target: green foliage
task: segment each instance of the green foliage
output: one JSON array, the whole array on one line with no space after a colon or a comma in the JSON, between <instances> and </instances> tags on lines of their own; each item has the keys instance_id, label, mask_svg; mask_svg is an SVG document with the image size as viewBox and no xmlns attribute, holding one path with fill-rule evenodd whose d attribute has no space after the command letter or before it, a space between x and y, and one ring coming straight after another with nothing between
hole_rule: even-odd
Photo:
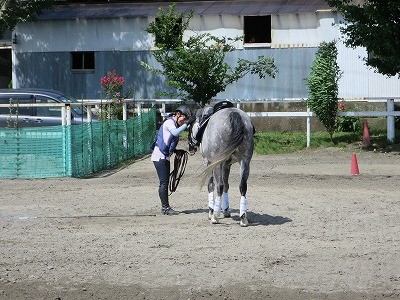
<instances>
[{"instance_id":1,"label":"green foliage","mask_svg":"<svg viewBox=\"0 0 400 300\"><path fill-rule=\"evenodd\" d=\"M306 134L298 132L256 132L254 137L255 147L254 151L258 154L268 154L291 153L300 150L306 147Z\"/></svg>"},{"instance_id":2,"label":"green foliage","mask_svg":"<svg viewBox=\"0 0 400 300\"><path fill-rule=\"evenodd\" d=\"M297 151L306 149L307 143L306 132L256 132L255 137L255 147L254 152L258 154L273 154L292 153ZM361 144L362 134L359 132L338 132L332 140L327 132L312 132L311 137L310 148L333 147L345 148L349 146L361 149ZM396 139L394 143L388 142L386 131L378 130L371 130L370 134L373 151L382 152L400 151L400 131L396 130Z\"/></svg>"},{"instance_id":3,"label":"green foliage","mask_svg":"<svg viewBox=\"0 0 400 300\"><path fill-rule=\"evenodd\" d=\"M167 12L164 12L164 8L160 7L155 22L150 23L149 27L145 31L151 34L155 37L155 46L161 49L173 50L181 46L182 41L183 37L183 33L188 27L189 21L193 14L193 10L190 11L186 21L183 21L184 17L183 13L175 14L175 10L176 4L171 4Z\"/></svg>"},{"instance_id":4,"label":"green foliage","mask_svg":"<svg viewBox=\"0 0 400 300\"><path fill-rule=\"evenodd\" d=\"M232 43L241 40L241 36L236 38L216 37L209 34L196 34L183 41L183 31L187 29L189 22L193 15L193 11L188 15L185 22L181 21L184 16L181 14L175 15L174 9L176 5L171 5L167 13L160 9L155 22L150 24L146 31L154 35L158 49L153 52L154 57L161 65L163 69L157 69L143 62L142 65L148 70L156 73L165 76L168 84L179 91L173 94L186 100L192 100L203 105L210 102L211 98L215 96L226 89L226 87L248 74L255 74L262 78L268 75L274 78L277 70L272 57L268 58L260 56L256 62L252 62L244 59L239 59L236 67L232 68L225 61L226 54L234 50Z\"/></svg>"},{"instance_id":5,"label":"green foliage","mask_svg":"<svg viewBox=\"0 0 400 300\"><path fill-rule=\"evenodd\" d=\"M307 138L305 132L257 132L255 135L255 153L260 154L273 154L290 153L305 149L307 145ZM353 133L340 133L336 134L334 139L331 139L329 133L315 132L311 136L311 148L328 147L346 147L348 144L360 141L360 135Z\"/></svg>"},{"instance_id":6,"label":"green foliage","mask_svg":"<svg viewBox=\"0 0 400 300\"><path fill-rule=\"evenodd\" d=\"M347 116L343 117L338 117L336 121L336 125L335 130L337 132L356 132L360 131L361 128L359 119L357 117L351 116Z\"/></svg>"},{"instance_id":7,"label":"green foliage","mask_svg":"<svg viewBox=\"0 0 400 300\"><path fill-rule=\"evenodd\" d=\"M343 117L337 117L336 122L335 131L340 132L357 132L361 130L361 126L360 123L359 118L352 116L345 116ZM345 104L342 100L342 102L340 102L338 107L340 111L345 111Z\"/></svg>"},{"instance_id":8,"label":"green foliage","mask_svg":"<svg viewBox=\"0 0 400 300\"><path fill-rule=\"evenodd\" d=\"M31 0L27 1L15 0L0 0L1 11L0 12L0 37L2 37L2 33L7 29L12 30L14 29L17 23L32 22L36 21L37 15L41 13L43 9L48 9L52 7L55 1L56 0Z\"/></svg>"},{"instance_id":9,"label":"green foliage","mask_svg":"<svg viewBox=\"0 0 400 300\"><path fill-rule=\"evenodd\" d=\"M326 128L328 133L332 137L335 130L338 101L338 84L341 74L336 60L337 56L337 49L334 42L322 42L318 50L312 66L311 71L307 79L307 84L309 92L309 96L306 104L314 111L321 122Z\"/></svg>"},{"instance_id":10,"label":"green foliage","mask_svg":"<svg viewBox=\"0 0 400 300\"><path fill-rule=\"evenodd\" d=\"M366 48L370 55L365 60L367 65L377 69L378 72L389 76L400 75L400 61L398 58L400 51L400 0L367 0L361 5L348 0L325 0L329 5L335 7L341 12L345 19L346 23L341 29L342 33L346 36L345 44L353 48L361 46Z\"/></svg>"}]
</instances>

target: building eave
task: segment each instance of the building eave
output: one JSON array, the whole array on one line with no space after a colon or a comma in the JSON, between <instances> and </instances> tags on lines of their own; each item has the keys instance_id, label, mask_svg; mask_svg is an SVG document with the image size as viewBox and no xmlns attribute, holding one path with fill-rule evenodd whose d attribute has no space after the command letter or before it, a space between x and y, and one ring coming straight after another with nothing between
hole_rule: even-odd
<instances>
[{"instance_id":1,"label":"building eave","mask_svg":"<svg viewBox=\"0 0 400 300\"><path fill-rule=\"evenodd\" d=\"M303 13L328 10L332 9L326 4L324 0L312 0L308 1L304 0L251 0L222 0L218 1L190 1L178 2L168 1L146 2L140 1L132 3L96 4L76 4L56 5L54 9L45 11L39 16L39 20L76 19L126 18L155 16L160 7L167 9L172 3L176 3L176 12L187 14L193 9L195 15L275 15L280 14Z\"/></svg>"}]
</instances>

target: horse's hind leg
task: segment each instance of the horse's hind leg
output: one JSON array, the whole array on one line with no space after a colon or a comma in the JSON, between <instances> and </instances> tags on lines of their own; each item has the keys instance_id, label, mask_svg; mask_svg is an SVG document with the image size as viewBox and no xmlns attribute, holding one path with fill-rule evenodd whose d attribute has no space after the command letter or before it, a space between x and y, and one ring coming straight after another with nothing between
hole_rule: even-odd
<instances>
[{"instance_id":1,"label":"horse's hind leg","mask_svg":"<svg viewBox=\"0 0 400 300\"><path fill-rule=\"evenodd\" d=\"M213 176L211 175L208 182L208 216L209 220L211 220L214 210L214 185Z\"/></svg>"},{"instance_id":2,"label":"horse's hind leg","mask_svg":"<svg viewBox=\"0 0 400 300\"><path fill-rule=\"evenodd\" d=\"M221 211L222 198L223 190L222 171L222 167L218 166L213 172L216 188L216 197L214 202L214 206L213 213L211 217L211 223L214 224L218 224L219 222L220 215Z\"/></svg>"},{"instance_id":3,"label":"horse's hind leg","mask_svg":"<svg viewBox=\"0 0 400 300\"><path fill-rule=\"evenodd\" d=\"M245 227L249 225L249 224L247 216L247 200L246 196L247 190L247 181L249 176L250 166L250 161L244 160L243 159L241 163L240 178L240 183L239 187L241 196L240 203L240 226Z\"/></svg>"},{"instance_id":4,"label":"horse's hind leg","mask_svg":"<svg viewBox=\"0 0 400 300\"><path fill-rule=\"evenodd\" d=\"M223 167L223 190L222 205L222 209L224 217L227 218L231 217L230 211L229 206L230 208L228 191L229 189L229 181L230 169L231 165L230 163L226 163Z\"/></svg>"}]
</instances>

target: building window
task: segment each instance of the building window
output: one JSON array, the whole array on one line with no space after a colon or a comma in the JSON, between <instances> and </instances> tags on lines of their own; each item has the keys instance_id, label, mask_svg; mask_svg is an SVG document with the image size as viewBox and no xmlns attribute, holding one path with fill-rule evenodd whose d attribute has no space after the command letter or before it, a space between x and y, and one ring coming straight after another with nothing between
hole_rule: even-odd
<instances>
[{"instance_id":1,"label":"building window","mask_svg":"<svg viewBox=\"0 0 400 300\"><path fill-rule=\"evenodd\" d=\"M89 51L87 52L71 52L71 71L80 72L93 72L95 68L95 64L94 53L93 51Z\"/></svg>"},{"instance_id":2,"label":"building window","mask_svg":"<svg viewBox=\"0 0 400 300\"><path fill-rule=\"evenodd\" d=\"M271 18L270 14L265 16L244 16L244 39L246 44L257 43L271 43Z\"/></svg>"}]
</instances>

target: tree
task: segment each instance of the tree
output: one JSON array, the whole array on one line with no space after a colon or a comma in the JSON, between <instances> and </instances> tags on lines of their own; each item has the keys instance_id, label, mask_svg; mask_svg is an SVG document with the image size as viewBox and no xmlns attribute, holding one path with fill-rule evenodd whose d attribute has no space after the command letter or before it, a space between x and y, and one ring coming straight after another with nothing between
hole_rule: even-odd
<instances>
[{"instance_id":1,"label":"tree","mask_svg":"<svg viewBox=\"0 0 400 300\"><path fill-rule=\"evenodd\" d=\"M335 129L338 104L338 82L341 76L341 72L337 63L337 49L334 42L324 43L321 43L311 68L311 71L307 79L307 84L309 91L309 96L306 104L314 111L321 122L326 128L332 140Z\"/></svg>"},{"instance_id":2,"label":"tree","mask_svg":"<svg viewBox=\"0 0 400 300\"><path fill-rule=\"evenodd\" d=\"M161 64L162 69L157 69L143 62L141 63L146 69L166 77L167 83L179 91L172 94L187 100L192 100L202 105L209 103L212 97L225 90L227 86L233 83L248 74L255 74L262 78L268 75L274 78L277 70L272 57L267 58L260 56L256 62L241 59L237 60L237 65L234 69L225 62L225 57L228 52L235 51L232 43L243 38L240 37L235 38L217 37L208 34L195 34L186 41L183 40L183 32L189 27L189 22L193 15L193 10L189 13L185 20L183 14L175 14L175 5L171 5L167 12L160 8L155 21L150 24L146 31L154 36L157 50L153 51L154 58Z\"/></svg>"},{"instance_id":3,"label":"tree","mask_svg":"<svg viewBox=\"0 0 400 300\"><path fill-rule=\"evenodd\" d=\"M55 1L56 0L31 0L27 1L17 0L0 0L1 9L0 12L0 38L6 29L13 30L18 23L31 22L36 21L37 17L42 11L42 10L51 8Z\"/></svg>"},{"instance_id":4,"label":"tree","mask_svg":"<svg viewBox=\"0 0 400 300\"><path fill-rule=\"evenodd\" d=\"M340 0L325 0L329 5L338 9L342 14L346 22L345 26L341 27L341 32L346 36L345 45L354 48L360 46L365 47L369 54L365 60L367 65L375 68L378 72L388 76L400 75L400 61L398 58L400 51L400 0L368 0L362 1Z\"/></svg>"}]
</instances>

